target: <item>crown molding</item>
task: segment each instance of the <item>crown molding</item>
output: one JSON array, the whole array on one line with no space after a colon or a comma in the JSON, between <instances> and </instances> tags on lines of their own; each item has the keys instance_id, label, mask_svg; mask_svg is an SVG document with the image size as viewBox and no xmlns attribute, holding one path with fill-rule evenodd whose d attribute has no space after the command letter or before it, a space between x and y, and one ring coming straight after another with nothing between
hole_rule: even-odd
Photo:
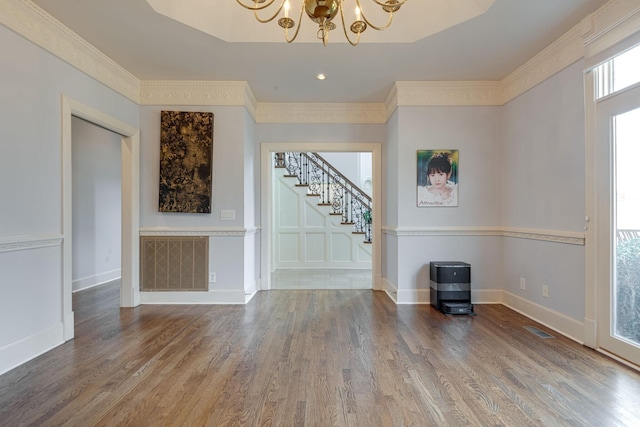
<instances>
[{"instance_id":1,"label":"crown molding","mask_svg":"<svg viewBox=\"0 0 640 427\"><path fill-rule=\"evenodd\" d=\"M501 97L501 82L497 81L438 81L434 82L424 81L403 81L395 83L396 97L398 106L477 106L500 105Z\"/></svg>"},{"instance_id":2,"label":"crown molding","mask_svg":"<svg viewBox=\"0 0 640 427\"><path fill-rule=\"evenodd\" d=\"M640 12L640 5L637 0L611 0L585 19L591 18L593 32L585 37L585 43L589 44L595 39L608 32L619 24L626 20L630 17Z\"/></svg>"},{"instance_id":3,"label":"crown molding","mask_svg":"<svg viewBox=\"0 0 640 427\"><path fill-rule=\"evenodd\" d=\"M251 93L247 83L243 81L142 81L140 88L140 105L179 105L202 106L245 106L247 102L247 94Z\"/></svg>"},{"instance_id":4,"label":"crown molding","mask_svg":"<svg viewBox=\"0 0 640 427\"><path fill-rule=\"evenodd\" d=\"M0 23L20 35L112 89L133 101L138 103L140 82L137 78L67 27L29 0L0 0Z\"/></svg>"},{"instance_id":5,"label":"crown molding","mask_svg":"<svg viewBox=\"0 0 640 427\"><path fill-rule=\"evenodd\" d=\"M636 2L617 0L608 3L591 16L589 22L591 31L584 34L585 54L585 58L587 58L587 68L596 65L593 58L605 53L607 49L631 36L638 33L640 26L640 4ZM636 43L639 36L634 36L632 43ZM605 57L600 59L609 59Z\"/></svg>"},{"instance_id":6,"label":"crown molding","mask_svg":"<svg viewBox=\"0 0 640 427\"><path fill-rule=\"evenodd\" d=\"M500 81L480 81L396 82L384 103L336 104L308 103L258 103L247 82L239 81L141 81L50 15L30 0L0 0L0 23L124 96L141 105L194 105L243 106L257 123L347 123L384 124L398 106L497 106L504 105L585 56L585 46L594 46L599 37L640 11L637 0L611 0L538 54Z\"/></svg>"},{"instance_id":7,"label":"crown molding","mask_svg":"<svg viewBox=\"0 0 640 427\"><path fill-rule=\"evenodd\" d=\"M256 121L259 123L345 123L378 124L386 122L386 117L384 105L380 103L259 103L257 113Z\"/></svg>"},{"instance_id":8,"label":"crown molding","mask_svg":"<svg viewBox=\"0 0 640 427\"><path fill-rule=\"evenodd\" d=\"M582 38L583 27L579 24L574 27L542 51L506 77L501 81L502 91L502 96L499 104L504 105L567 67L580 59L584 56L584 44Z\"/></svg>"}]
</instances>

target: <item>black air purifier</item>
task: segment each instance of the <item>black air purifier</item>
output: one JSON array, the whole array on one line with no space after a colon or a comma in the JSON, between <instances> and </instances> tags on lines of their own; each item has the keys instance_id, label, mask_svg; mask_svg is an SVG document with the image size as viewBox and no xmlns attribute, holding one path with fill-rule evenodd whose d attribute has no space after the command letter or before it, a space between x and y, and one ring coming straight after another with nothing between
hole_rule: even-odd
<instances>
[{"instance_id":1,"label":"black air purifier","mask_svg":"<svg viewBox=\"0 0 640 427\"><path fill-rule=\"evenodd\" d=\"M437 262L430 262L430 301L431 305L446 314L473 314L473 305L471 301L470 276L470 264L456 261L439 261Z\"/></svg>"}]
</instances>

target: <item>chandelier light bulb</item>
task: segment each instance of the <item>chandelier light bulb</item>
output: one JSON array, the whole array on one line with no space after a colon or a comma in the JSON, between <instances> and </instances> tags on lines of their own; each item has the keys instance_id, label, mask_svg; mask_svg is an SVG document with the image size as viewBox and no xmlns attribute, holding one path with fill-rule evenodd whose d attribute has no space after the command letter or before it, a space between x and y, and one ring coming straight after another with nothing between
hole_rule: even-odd
<instances>
[{"instance_id":1,"label":"chandelier light bulb","mask_svg":"<svg viewBox=\"0 0 640 427\"><path fill-rule=\"evenodd\" d=\"M290 5L289 0L285 0L284 7L284 14L285 18L288 18L289 8L290 10Z\"/></svg>"},{"instance_id":2,"label":"chandelier light bulb","mask_svg":"<svg viewBox=\"0 0 640 427\"><path fill-rule=\"evenodd\" d=\"M356 21L360 21L361 19L361 11L359 7L357 5L355 8Z\"/></svg>"}]
</instances>

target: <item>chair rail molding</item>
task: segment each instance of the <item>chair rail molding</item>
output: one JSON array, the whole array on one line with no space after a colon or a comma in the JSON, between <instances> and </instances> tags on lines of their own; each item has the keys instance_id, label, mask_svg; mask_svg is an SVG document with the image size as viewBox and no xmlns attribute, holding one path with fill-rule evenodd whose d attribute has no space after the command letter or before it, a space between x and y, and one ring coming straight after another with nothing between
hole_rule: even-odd
<instances>
[{"instance_id":1,"label":"chair rail molding","mask_svg":"<svg viewBox=\"0 0 640 427\"><path fill-rule=\"evenodd\" d=\"M231 236L242 237L253 235L260 232L260 227L194 227L141 227L139 233L140 236L223 236L227 237Z\"/></svg>"},{"instance_id":2,"label":"chair rail molding","mask_svg":"<svg viewBox=\"0 0 640 427\"><path fill-rule=\"evenodd\" d=\"M63 239L63 235L54 233L49 234L41 234L22 236L16 236L0 237L0 253L5 252L10 252L22 250L37 249L49 247L61 246Z\"/></svg>"},{"instance_id":3,"label":"chair rail molding","mask_svg":"<svg viewBox=\"0 0 640 427\"><path fill-rule=\"evenodd\" d=\"M383 233L398 236L492 236L538 240L556 243L578 245L583 246L585 243L585 233L569 231L536 229L509 227L382 227Z\"/></svg>"}]
</instances>

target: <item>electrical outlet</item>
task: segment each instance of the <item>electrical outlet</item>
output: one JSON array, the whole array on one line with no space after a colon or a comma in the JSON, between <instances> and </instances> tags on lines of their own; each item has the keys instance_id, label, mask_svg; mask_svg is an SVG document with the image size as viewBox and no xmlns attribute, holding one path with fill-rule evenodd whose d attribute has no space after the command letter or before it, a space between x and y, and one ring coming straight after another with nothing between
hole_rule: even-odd
<instances>
[{"instance_id":1,"label":"electrical outlet","mask_svg":"<svg viewBox=\"0 0 640 427\"><path fill-rule=\"evenodd\" d=\"M549 295L549 289L547 285L543 284L542 289L542 293L543 297L548 297Z\"/></svg>"},{"instance_id":2,"label":"electrical outlet","mask_svg":"<svg viewBox=\"0 0 640 427\"><path fill-rule=\"evenodd\" d=\"M216 281L216 274L214 271L213 273L209 273L209 282L211 283L215 283Z\"/></svg>"},{"instance_id":3,"label":"electrical outlet","mask_svg":"<svg viewBox=\"0 0 640 427\"><path fill-rule=\"evenodd\" d=\"M520 281L520 288L521 290L525 290L526 288L525 278L522 278L521 276Z\"/></svg>"}]
</instances>

